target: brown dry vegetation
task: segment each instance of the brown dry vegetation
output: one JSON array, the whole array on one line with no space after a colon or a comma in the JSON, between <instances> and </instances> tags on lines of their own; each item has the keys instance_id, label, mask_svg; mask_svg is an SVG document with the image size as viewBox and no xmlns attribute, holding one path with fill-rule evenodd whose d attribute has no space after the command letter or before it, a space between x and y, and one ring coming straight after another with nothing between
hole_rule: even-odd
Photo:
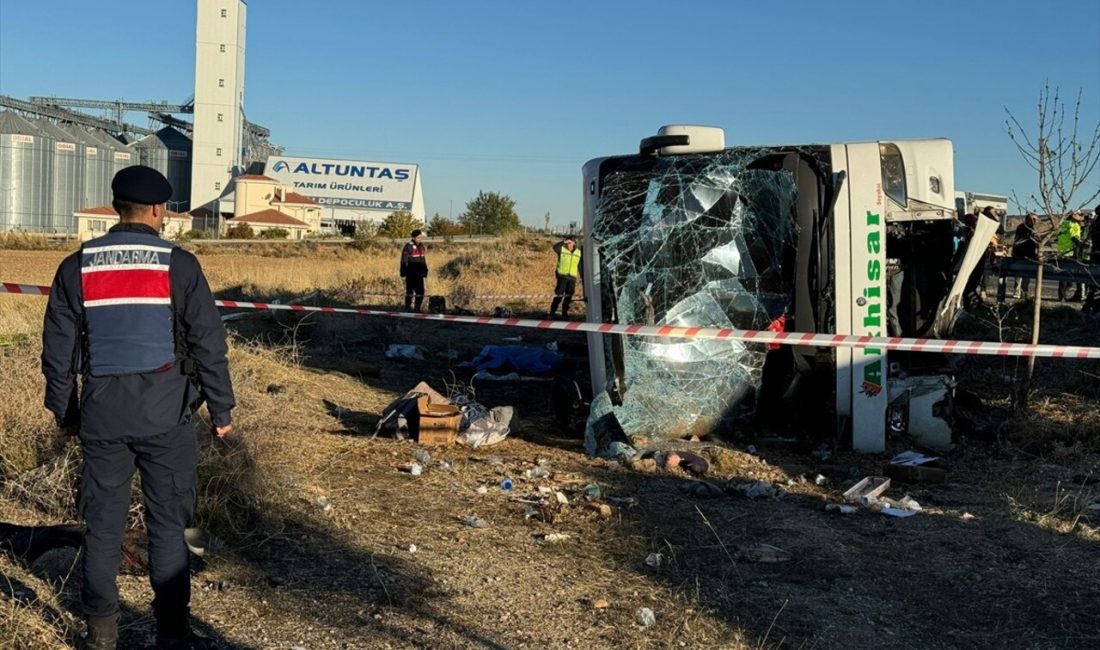
<instances>
[{"instance_id":1,"label":"brown dry vegetation","mask_svg":"<svg viewBox=\"0 0 1100 650\"><path fill-rule=\"evenodd\" d=\"M977 394L961 413L967 424L946 485L896 487L891 495L912 494L926 509L911 519L893 520L875 514L833 515L824 511L855 479L881 471L883 459L841 453L824 463L781 443L756 440L761 456L696 444L713 462L712 480L765 480L785 487L782 499L694 499L683 490L692 480L679 472L644 474L583 456L579 440L561 435L543 385L476 384L478 398L488 405L517 405L522 430L503 444L483 450L433 449L426 473L416 478L391 468L413 458L416 445L369 437L381 408L422 378L440 388L454 379L450 357L469 358L480 346L519 333L535 344L551 340L547 333L424 322L381 323L348 317L279 319L242 324L230 347L240 433L222 444L202 436L199 523L225 541L226 548L195 567L193 609L201 631L225 648L941 648L980 647L1089 648L1100 645L1100 579L1093 570L1100 541L1100 485L1072 479L1099 473L1096 439L1073 434L1097 426L1096 364L1043 362L1037 414L1026 421L1008 418L1007 383L1015 368L1002 360L975 360L964 369L963 386ZM28 525L73 521L71 486L79 454L74 444L53 438L50 418L42 411L37 356L43 298L0 296L0 333L23 333L0 348L0 520ZM215 289L238 296L287 297L318 289L351 304L369 299L363 294L393 285L397 244L372 251L320 250L310 258L223 251L199 254ZM79 629L72 552L61 548L28 565L0 555L0 647L67 648ZM520 241L484 250L470 244L436 251L432 268L455 267L457 278L437 281L428 291L543 293L553 268L546 246ZM124 638L128 648L149 642L152 631L147 580L141 575L122 575ZM62 252L0 251L0 279L46 284ZM615 505L609 518L587 506L582 488L594 482L606 496L633 497L635 505ZM424 345L426 362L385 360L386 343ZM564 493L568 506L532 509L513 498L538 496L540 487ZM361 379L325 369L350 358L379 368ZM789 561L752 562L750 550L763 542L786 550ZM1088 340L1089 325L1066 316L1061 337ZM541 459L554 470L551 479L526 479L523 473ZM658 623L647 629L634 623L638 607L652 608ZM261 345L260 331L281 333L279 346ZM472 514L490 522L481 530L461 523ZM518 483L512 495L498 487L506 475ZM650 553L662 553L660 568L644 563ZM569 536L558 543L542 541L545 532ZM820 472L830 480L825 486L804 479ZM492 276L476 270L499 264Z\"/></svg>"}]
</instances>

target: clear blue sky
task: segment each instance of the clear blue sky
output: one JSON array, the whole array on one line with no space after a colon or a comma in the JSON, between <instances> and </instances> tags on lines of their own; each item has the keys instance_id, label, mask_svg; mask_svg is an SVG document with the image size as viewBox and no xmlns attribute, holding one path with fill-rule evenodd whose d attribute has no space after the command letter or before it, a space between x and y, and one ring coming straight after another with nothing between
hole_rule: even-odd
<instances>
[{"instance_id":1,"label":"clear blue sky","mask_svg":"<svg viewBox=\"0 0 1100 650\"><path fill-rule=\"evenodd\" d=\"M725 127L729 144L767 144L944 136L955 141L957 189L994 193L1031 193L1035 181L1004 133L1005 105L1031 124L1039 90L1046 79L1073 94L1082 89L1087 124L1100 122L1100 3L1095 0L870 2L781 2L593 0L481 0L408 2L253 0L249 2L245 100L248 118L272 129L272 140L292 154L420 163L428 213L456 214L479 189L512 195L524 222L540 226L547 210L558 225L580 217L581 164L596 156L635 151L638 140L666 123L689 122ZM61 2L0 0L0 94L183 101L193 91L195 5L189 0L68 0Z\"/></svg>"}]
</instances>

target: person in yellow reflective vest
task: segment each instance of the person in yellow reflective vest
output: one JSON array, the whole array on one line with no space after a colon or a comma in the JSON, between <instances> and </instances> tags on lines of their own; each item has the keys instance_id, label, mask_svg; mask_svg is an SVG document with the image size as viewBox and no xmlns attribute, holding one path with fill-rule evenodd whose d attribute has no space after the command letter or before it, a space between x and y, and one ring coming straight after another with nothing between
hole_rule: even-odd
<instances>
[{"instance_id":1,"label":"person in yellow reflective vest","mask_svg":"<svg viewBox=\"0 0 1100 650\"><path fill-rule=\"evenodd\" d=\"M554 319L558 308L561 304L561 315L563 319L567 318L577 281L581 276L581 249L577 247L576 240L573 235L568 235L561 241L553 245L553 249L558 256L555 273L556 277L556 283L553 300L550 309L550 318Z\"/></svg>"},{"instance_id":2,"label":"person in yellow reflective vest","mask_svg":"<svg viewBox=\"0 0 1100 650\"><path fill-rule=\"evenodd\" d=\"M1056 244L1058 257L1065 260L1077 258L1082 241L1082 229L1081 224L1084 220L1083 213L1075 212L1062 221L1057 236ZM1076 290L1075 295L1069 298L1070 301L1080 301L1082 297L1082 286L1069 282L1059 282L1058 293L1058 301L1065 301L1070 288Z\"/></svg>"}]
</instances>

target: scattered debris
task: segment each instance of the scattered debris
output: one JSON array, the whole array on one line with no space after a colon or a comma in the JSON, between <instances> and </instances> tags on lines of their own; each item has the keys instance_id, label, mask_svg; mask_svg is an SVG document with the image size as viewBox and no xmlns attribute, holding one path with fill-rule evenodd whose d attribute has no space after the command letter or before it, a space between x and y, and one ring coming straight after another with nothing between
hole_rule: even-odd
<instances>
[{"instance_id":1,"label":"scattered debris","mask_svg":"<svg viewBox=\"0 0 1100 650\"><path fill-rule=\"evenodd\" d=\"M417 450L414 455L414 458L419 462L424 464L428 464L431 460L431 456L429 452L425 450Z\"/></svg>"},{"instance_id":2,"label":"scattered debris","mask_svg":"<svg viewBox=\"0 0 1100 650\"><path fill-rule=\"evenodd\" d=\"M225 543L214 535L200 528L186 528L184 532L184 538L189 552L199 557L203 557L207 552L216 553L225 547ZM331 503L328 508L331 509Z\"/></svg>"},{"instance_id":3,"label":"scattered debris","mask_svg":"<svg viewBox=\"0 0 1100 650\"><path fill-rule=\"evenodd\" d=\"M418 549L418 547L414 544L410 544L407 548L408 552L411 553L416 553Z\"/></svg>"},{"instance_id":4,"label":"scattered debris","mask_svg":"<svg viewBox=\"0 0 1100 650\"><path fill-rule=\"evenodd\" d=\"M331 512L334 507L325 496L320 496L314 499L314 504L321 508L325 512Z\"/></svg>"},{"instance_id":5,"label":"scattered debris","mask_svg":"<svg viewBox=\"0 0 1100 650\"><path fill-rule=\"evenodd\" d=\"M858 508L856 506L845 504L826 504L825 509L828 512L832 512L840 514L854 514L858 512Z\"/></svg>"},{"instance_id":6,"label":"scattered debris","mask_svg":"<svg viewBox=\"0 0 1100 650\"><path fill-rule=\"evenodd\" d=\"M488 492L488 488L486 486L482 485L482 486L477 487L475 491L479 494L485 494Z\"/></svg>"},{"instance_id":7,"label":"scattered debris","mask_svg":"<svg viewBox=\"0 0 1100 650\"><path fill-rule=\"evenodd\" d=\"M652 553L647 556L645 560L645 564L650 568L659 569L662 565L664 557L662 553Z\"/></svg>"},{"instance_id":8,"label":"scattered debris","mask_svg":"<svg viewBox=\"0 0 1100 650\"><path fill-rule=\"evenodd\" d=\"M390 344L385 351L386 358L424 360L424 355L421 346L410 344Z\"/></svg>"},{"instance_id":9,"label":"scattered debris","mask_svg":"<svg viewBox=\"0 0 1100 650\"><path fill-rule=\"evenodd\" d=\"M630 468L636 471L648 473L654 473L657 469L657 461L653 458L645 458L641 459L635 459L630 461Z\"/></svg>"},{"instance_id":10,"label":"scattered debris","mask_svg":"<svg viewBox=\"0 0 1100 650\"><path fill-rule=\"evenodd\" d=\"M963 521L972 521L978 518L974 515L968 512L964 512L960 517Z\"/></svg>"},{"instance_id":11,"label":"scattered debris","mask_svg":"<svg viewBox=\"0 0 1100 650\"><path fill-rule=\"evenodd\" d=\"M879 512L884 515L885 515L897 518L905 518L913 516L918 513L917 511L889 506L882 508Z\"/></svg>"},{"instance_id":12,"label":"scattered debris","mask_svg":"<svg viewBox=\"0 0 1100 650\"><path fill-rule=\"evenodd\" d=\"M563 505L568 505L569 503L568 497L562 492L556 491L554 495L557 502Z\"/></svg>"},{"instance_id":13,"label":"scattered debris","mask_svg":"<svg viewBox=\"0 0 1100 650\"><path fill-rule=\"evenodd\" d=\"M410 474L414 476L418 476L422 474L423 468L419 463L411 462L404 463L395 463L390 466L399 471Z\"/></svg>"},{"instance_id":14,"label":"scattered debris","mask_svg":"<svg viewBox=\"0 0 1100 650\"><path fill-rule=\"evenodd\" d=\"M709 469L709 464L707 460L700 455L690 452L681 451L677 453L679 460L679 467L691 473L698 475L706 474Z\"/></svg>"},{"instance_id":15,"label":"scattered debris","mask_svg":"<svg viewBox=\"0 0 1100 650\"><path fill-rule=\"evenodd\" d=\"M760 481L748 483L734 484L727 486L732 491L739 492L749 498L775 498L781 495L781 490L776 484Z\"/></svg>"},{"instance_id":16,"label":"scattered debris","mask_svg":"<svg viewBox=\"0 0 1100 650\"><path fill-rule=\"evenodd\" d=\"M487 521L474 515L469 515L462 519L463 523L467 526L473 528L486 528L490 525Z\"/></svg>"},{"instance_id":17,"label":"scattered debris","mask_svg":"<svg viewBox=\"0 0 1100 650\"><path fill-rule=\"evenodd\" d=\"M537 465L535 467L525 470L524 475L527 479L549 479L552 475L552 470L546 460L539 460Z\"/></svg>"},{"instance_id":18,"label":"scattered debris","mask_svg":"<svg viewBox=\"0 0 1100 650\"><path fill-rule=\"evenodd\" d=\"M635 507L637 504L637 500L632 497L620 497L610 496L606 498L611 504L616 506L616 507L629 509Z\"/></svg>"},{"instance_id":19,"label":"scattered debris","mask_svg":"<svg viewBox=\"0 0 1100 650\"><path fill-rule=\"evenodd\" d=\"M644 627L650 627L656 623L656 619L653 610L644 607L638 609L636 612L635 619L638 624Z\"/></svg>"},{"instance_id":20,"label":"scattered debris","mask_svg":"<svg viewBox=\"0 0 1100 650\"><path fill-rule=\"evenodd\" d=\"M590 503L586 506L595 511L603 518L610 518L613 514L613 510L609 505L600 503Z\"/></svg>"},{"instance_id":21,"label":"scattered debris","mask_svg":"<svg viewBox=\"0 0 1100 650\"><path fill-rule=\"evenodd\" d=\"M510 492L513 490L514 486L512 479L506 477L501 480L501 490L505 492Z\"/></svg>"},{"instance_id":22,"label":"scattered debris","mask_svg":"<svg viewBox=\"0 0 1100 650\"><path fill-rule=\"evenodd\" d=\"M696 481L685 485L681 488L689 495L699 499L717 498L725 496L725 490L719 485L706 481Z\"/></svg>"},{"instance_id":23,"label":"scattered debris","mask_svg":"<svg viewBox=\"0 0 1100 650\"><path fill-rule=\"evenodd\" d=\"M843 495L846 501L853 502L857 502L866 504L872 502L890 487L890 479L884 477L870 476L862 479L846 491Z\"/></svg>"},{"instance_id":24,"label":"scattered debris","mask_svg":"<svg viewBox=\"0 0 1100 650\"><path fill-rule=\"evenodd\" d=\"M887 476L903 481L914 482L942 483L946 481L947 469L945 461L939 457L928 456L912 451L907 451L894 456L891 460L886 469Z\"/></svg>"},{"instance_id":25,"label":"scattered debris","mask_svg":"<svg viewBox=\"0 0 1100 650\"><path fill-rule=\"evenodd\" d=\"M287 386L280 384L271 384L266 387L266 392L269 394L283 394L287 392Z\"/></svg>"},{"instance_id":26,"label":"scattered debris","mask_svg":"<svg viewBox=\"0 0 1100 650\"><path fill-rule=\"evenodd\" d=\"M541 541L549 543L559 543L567 540L571 538L570 535L563 533L540 533L535 536L541 540Z\"/></svg>"},{"instance_id":27,"label":"scattered debris","mask_svg":"<svg viewBox=\"0 0 1100 650\"><path fill-rule=\"evenodd\" d=\"M595 484L588 484L584 489L584 496L590 500L599 499L601 496L601 490L599 486Z\"/></svg>"},{"instance_id":28,"label":"scattered debris","mask_svg":"<svg viewBox=\"0 0 1100 650\"><path fill-rule=\"evenodd\" d=\"M592 608L601 610L609 608L610 604L606 599L602 598L598 598L592 601Z\"/></svg>"},{"instance_id":29,"label":"scattered debris","mask_svg":"<svg viewBox=\"0 0 1100 650\"><path fill-rule=\"evenodd\" d=\"M458 443L474 448L496 444L504 440L516 428L514 407L509 406L495 407L490 409L462 397L456 399L456 403L460 405L463 415L463 422L460 428L462 432L458 437Z\"/></svg>"}]
</instances>

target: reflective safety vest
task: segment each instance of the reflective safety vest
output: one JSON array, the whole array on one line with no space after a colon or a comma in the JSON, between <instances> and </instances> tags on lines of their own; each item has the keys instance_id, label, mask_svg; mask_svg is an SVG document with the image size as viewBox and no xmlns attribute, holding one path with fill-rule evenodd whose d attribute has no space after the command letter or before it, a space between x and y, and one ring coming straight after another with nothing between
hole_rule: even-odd
<instances>
[{"instance_id":1,"label":"reflective safety vest","mask_svg":"<svg viewBox=\"0 0 1100 650\"><path fill-rule=\"evenodd\" d=\"M556 270L556 274L578 277L581 258L581 251L579 247L575 247L573 251L569 251L564 245L560 248L558 264Z\"/></svg>"},{"instance_id":2,"label":"reflective safety vest","mask_svg":"<svg viewBox=\"0 0 1100 650\"><path fill-rule=\"evenodd\" d=\"M1057 238L1057 252L1059 256L1069 256L1074 253L1075 247L1074 238L1080 240L1082 232L1080 224L1070 218L1066 218L1062 223Z\"/></svg>"},{"instance_id":3,"label":"reflective safety vest","mask_svg":"<svg viewBox=\"0 0 1100 650\"><path fill-rule=\"evenodd\" d=\"M169 271L172 250L177 246L154 235L132 232L114 232L88 242L81 248L81 276L82 296L85 318L85 342L87 369L94 377L145 373L168 367L175 362L175 342Z\"/></svg>"}]
</instances>

